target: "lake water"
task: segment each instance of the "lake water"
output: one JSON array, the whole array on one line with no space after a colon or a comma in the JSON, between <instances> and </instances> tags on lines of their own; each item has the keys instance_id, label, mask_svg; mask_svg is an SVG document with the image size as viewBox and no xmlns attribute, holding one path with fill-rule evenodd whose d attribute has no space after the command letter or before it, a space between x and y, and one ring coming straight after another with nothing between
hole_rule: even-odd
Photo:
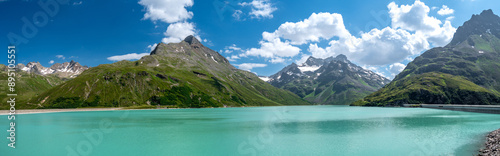
<instances>
[{"instance_id":1,"label":"lake water","mask_svg":"<svg viewBox=\"0 0 500 156\"><path fill-rule=\"evenodd\" d=\"M144 110L81 112L73 112L19 115L16 117L17 127L16 149L12 149L7 146L8 140L4 137L1 142L0 155L80 155L207 155L368 155L474 155L484 142L484 136L489 132L500 128L500 115L473 113L417 108L379 108L336 106L288 106L286 107L225 108L211 109ZM0 116L1 135L7 137L8 121L6 116Z\"/></svg>"}]
</instances>

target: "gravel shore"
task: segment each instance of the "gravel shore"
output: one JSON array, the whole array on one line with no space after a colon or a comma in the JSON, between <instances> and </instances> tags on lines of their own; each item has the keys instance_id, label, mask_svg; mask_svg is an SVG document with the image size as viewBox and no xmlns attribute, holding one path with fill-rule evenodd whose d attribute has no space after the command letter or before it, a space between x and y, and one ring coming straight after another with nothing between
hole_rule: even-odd
<instances>
[{"instance_id":1,"label":"gravel shore","mask_svg":"<svg viewBox=\"0 0 500 156\"><path fill-rule=\"evenodd\" d=\"M500 156L500 129L497 130L492 132L488 134L486 140L487 140L485 144L487 148L479 150L479 155L482 156Z\"/></svg>"}]
</instances>

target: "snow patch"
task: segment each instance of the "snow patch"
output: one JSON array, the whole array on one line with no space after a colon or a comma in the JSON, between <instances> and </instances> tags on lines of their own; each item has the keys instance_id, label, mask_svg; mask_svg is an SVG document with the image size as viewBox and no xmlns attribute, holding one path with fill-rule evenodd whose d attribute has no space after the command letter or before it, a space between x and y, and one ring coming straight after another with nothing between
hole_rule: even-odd
<instances>
[{"instance_id":1,"label":"snow patch","mask_svg":"<svg viewBox=\"0 0 500 156\"><path fill-rule=\"evenodd\" d=\"M26 72L30 70L30 68L26 67L24 67L20 70L26 71Z\"/></svg>"},{"instance_id":2,"label":"snow patch","mask_svg":"<svg viewBox=\"0 0 500 156\"><path fill-rule=\"evenodd\" d=\"M212 60L217 63L219 62L215 60L213 56L211 56Z\"/></svg>"},{"instance_id":3,"label":"snow patch","mask_svg":"<svg viewBox=\"0 0 500 156\"><path fill-rule=\"evenodd\" d=\"M43 76L44 75L50 74L54 72L55 71L49 68L45 69L44 68L41 72Z\"/></svg>"},{"instance_id":4,"label":"snow patch","mask_svg":"<svg viewBox=\"0 0 500 156\"><path fill-rule=\"evenodd\" d=\"M485 52L483 51L479 51L480 54L483 54Z\"/></svg>"},{"instance_id":5,"label":"snow patch","mask_svg":"<svg viewBox=\"0 0 500 156\"><path fill-rule=\"evenodd\" d=\"M321 66L300 66L302 67L298 67L301 72L303 73L309 71L313 72L319 69Z\"/></svg>"},{"instance_id":6,"label":"snow patch","mask_svg":"<svg viewBox=\"0 0 500 156\"><path fill-rule=\"evenodd\" d=\"M272 79L268 77L258 77L262 80L268 82Z\"/></svg>"}]
</instances>

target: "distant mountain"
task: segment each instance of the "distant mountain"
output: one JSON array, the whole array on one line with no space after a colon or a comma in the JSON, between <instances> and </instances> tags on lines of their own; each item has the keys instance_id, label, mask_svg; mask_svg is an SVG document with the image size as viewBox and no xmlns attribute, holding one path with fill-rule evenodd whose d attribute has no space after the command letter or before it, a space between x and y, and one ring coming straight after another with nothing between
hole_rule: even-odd
<instances>
[{"instance_id":1,"label":"distant mountain","mask_svg":"<svg viewBox=\"0 0 500 156\"><path fill-rule=\"evenodd\" d=\"M19 63L17 66L18 69L29 73L32 73L40 75L55 75L62 78L73 78L77 76L87 69L89 69L89 67L80 65L79 63L72 60L71 62L66 62L62 64L58 63L53 64L51 67L47 68L48 67L44 67L38 62L30 62L26 65Z\"/></svg>"},{"instance_id":2,"label":"distant mountain","mask_svg":"<svg viewBox=\"0 0 500 156\"><path fill-rule=\"evenodd\" d=\"M361 100L353 103L355 105L383 106L388 105L415 104L470 104L481 105L500 104L500 18L490 10L486 10L478 15L473 15L471 19L458 28L451 42L446 47L438 47L428 50L408 64L406 68L399 74L395 78L390 84Z\"/></svg>"},{"instance_id":3,"label":"distant mountain","mask_svg":"<svg viewBox=\"0 0 500 156\"><path fill-rule=\"evenodd\" d=\"M64 82L62 79L54 75L46 75L44 76L36 74L24 72L25 71L18 71L15 76L16 80L16 84L15 88L18 96L16 96L16 109L38 108L38 105L34 104L28 104L28 101L46 91ZM4 101L8 101L9 96L8 98L7 94L11 94L8 91L8 77L7 68L4 64L0 64L0 100ZM9 109L10 107L8 103L4 102L0 104L0 109Z\"/></svg>"},{"instance_id":4,"label":"distant mountain","mask_svg":"<svg viewBox=\"0 0 500 156\"><path fill-rule=\"evenodd\" d=\"M360 99L382 87L391 81L371 71L362 68L350 62L345 55L340 54L336 57L331 57L324 59L309 57L306 62L300 65L293 63L267 79L270 84L276 87L288 90L313 103L322 104L345 105Z\"/></svg>"},{"instance_id":5,"label":"distant mountain","mask_svg":"<svg viewBox=\"0 0 500 156\"><path fill-rule=\"evenodd\" d=\"M306 105L310 103L302 99L291 92L276 88L261 80L253 73L237 69L230 64L228 60L215 51L203 46L194 36L189 36L179 43L159 44L150 54L137 61L121 61L111 64L103 64L84 71L79 76L49 90L34 98L31 103L39 104L41 108L62 108L85 107L94 107L98 106L109 107L145 105L167 105L173 107L213 107L236 106L263 106L286 105Z\"/></svg>"}]
</instances>

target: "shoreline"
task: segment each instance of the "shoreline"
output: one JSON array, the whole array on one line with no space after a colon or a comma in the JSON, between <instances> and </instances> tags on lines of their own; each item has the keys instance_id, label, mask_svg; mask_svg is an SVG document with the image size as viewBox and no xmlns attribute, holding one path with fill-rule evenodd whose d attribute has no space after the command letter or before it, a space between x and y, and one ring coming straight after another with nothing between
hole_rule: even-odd
<instances>
[{"instance_id":1,"label":"shoreline","mask_svg":"<svg viewBox=\"0 0 500 156\"><path fill-rule=\"evenodd\" d=\"M168 109L214 109L214 107L200 108L169 108L165 107L153 108L139 108L117 107L108 107L106 108L78 108L56 109L24 109L16 110L16 115L21 114L31 114L46 113L69 112L97 111L104 111L125 110L145 110ZM493 114L500 114L500 105L442 105L417 104L419 108L426 108L437 109L457 111L470 112L480 113ZM216 107L219 108L242 108L249 107L247 108L258 107L281 107L279 106L241 106L239 107ZM9 115L10 110L0 110L0 115ZM320 105L289 105L292 106L322 106ZM401 106L407 108L412 108L413 104L412 106L408 105ZM344 106L349 106L348 104Z\"/></svg>"},{"instance_id":2,"label":"shoreline","mask_svg":"<svg viewBox=\"0 0 500 156\"><path fill-rule=\"evenodd\" d=\"M485 147L485 148L479 150L479 156L485 156L500 155L500 129L494 131L489 133L486 137L486 142L484 143Z\"/></svg>"},{"instance_id":3,"label":"shoreline","mask_svg":"<svg viewBox=\"0 0 500 156\"><path fill-rule=\"evenodd\" d=\"M216 107L196 108L168 108L164 107L156 108L139 108L137 109L125 107L120 107L100 108L77 108L57 109L25 109L15 110L16 114L14 115L25 114L32 114L47 113L68 112L74 112L95 111L104 111L125 110L152 110L173 109L207 109L228 108L243 108L264 107L281 107L279 106L242 106L240 107ZM11 110L0 110L0 115L9 115L10 111ZM289 105L292 106L315 106L313 105Z\"/></svg>"},{"instance_id":4,"label":"shoreline","mask_svg":"<svg viewBox=\"0 0 500 156\"><path fill-rule=\"evenodd\" d=\"M15 111L15 115L24 114L31 114L48 113L67 112L75 112L94 111L105 111L122 110L126 110L124 109L120 107L121 108L79 108L61 109L27 109L17 110ZM11 110L0 110L0 115L9 115L10 111Z\"/></svg>"},{"instance_id":5,"label":"shoreline","mask_svg":"<svg viewBox=\"0 0 500 156\"><path fill-rule=\"evenodd\" d=\"M460 105L442 104L403 104L403 107L412 108L412 107L425 108L433 109L450 110L454 111L471 112L479 113L496 114L500 114L500 105Z\"/></svg>"}]
</instances>

